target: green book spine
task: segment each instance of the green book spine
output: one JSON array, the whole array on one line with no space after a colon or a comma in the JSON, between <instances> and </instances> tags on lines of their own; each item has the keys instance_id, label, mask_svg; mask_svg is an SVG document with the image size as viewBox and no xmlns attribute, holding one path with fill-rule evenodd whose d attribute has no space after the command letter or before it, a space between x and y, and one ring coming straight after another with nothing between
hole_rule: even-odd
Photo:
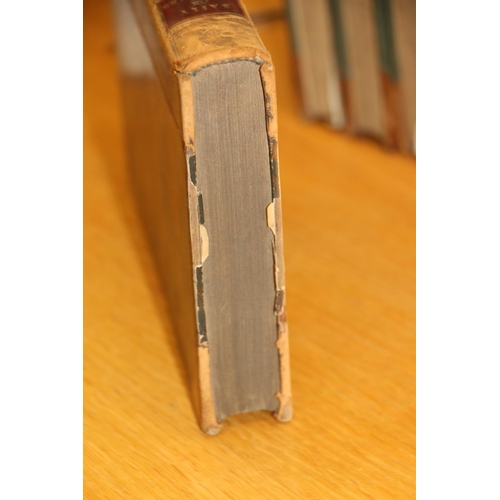
<instances>
[{"instance_id":1,"label":"green book spine","mask_svg":"<svg viewBox=\"0 0 500 500\"><path fill-rule=\"evenodd\" d=\"M348 78L348 66L345 43L345 39L343 30L342 19L340 4L340 0L329 0L333 29L334 33L335 49L341 76L346 79Z\"/></svg>"},{"instance_id":2,"label":"green book spine","mask_svg":"<svg viewBox=\"0 0 500 500\"><path fill-rule=\"evenodd\" d=\"M382 69L393 82L398 81L398 71L395 50L392 17L390 0L374 0L375 4L375 9L377 21L377 27L379 39L379 52Z\"/></svg>"},{"instance_id":3,"label":"green book spine","mask_svg":"<svg viewBox=\"0 0 500 500\"><path fill-rule=\"evenodd\" d=\"M344 111L345 123L345 130L353 134L352 106L351 99L351 94L349 88L349 67L345 36L344 31L342 17L341 0L329 0L330 14L333 32L334 48L337 59L340 76L341 91Z\"/></svg>"}]
</instances>

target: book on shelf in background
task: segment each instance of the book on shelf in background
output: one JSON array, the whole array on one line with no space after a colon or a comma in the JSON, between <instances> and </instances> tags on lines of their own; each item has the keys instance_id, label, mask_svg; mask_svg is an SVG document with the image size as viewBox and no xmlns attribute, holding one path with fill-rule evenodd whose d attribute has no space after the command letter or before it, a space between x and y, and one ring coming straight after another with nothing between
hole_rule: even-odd
<instances>
[{"instance_id":1,"label":"book on shelf in background","mask_svg":"<svg viewBox=\"0 0 500 500\"><path fill-rule=\"evenodd\" d=\"M301 90L304 113L307 118L325 121L335 129L358 135L373 137L388 147L404 152L415 154L416 92L416 0L288 0L287 7Z\"/></svg>"}]
</instances>

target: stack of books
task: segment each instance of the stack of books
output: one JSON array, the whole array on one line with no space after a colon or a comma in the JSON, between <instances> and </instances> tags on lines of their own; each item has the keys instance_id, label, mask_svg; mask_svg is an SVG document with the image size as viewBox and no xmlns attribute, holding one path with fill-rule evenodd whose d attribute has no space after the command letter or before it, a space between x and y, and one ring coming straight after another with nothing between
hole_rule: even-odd
<instances>
[{"instance_id":1,"label":"stack of books","mask_svg":"<svg viewBox=\"0 0 500 500\"><path fill-rule=\"evenodd\" d=\"M415 153L416 87L416 0L288 0L288 11L303 100L304 113L309 118L325 121L336 129L377 139L387 146L403 152Z\"/></svg>"}]
</instances>

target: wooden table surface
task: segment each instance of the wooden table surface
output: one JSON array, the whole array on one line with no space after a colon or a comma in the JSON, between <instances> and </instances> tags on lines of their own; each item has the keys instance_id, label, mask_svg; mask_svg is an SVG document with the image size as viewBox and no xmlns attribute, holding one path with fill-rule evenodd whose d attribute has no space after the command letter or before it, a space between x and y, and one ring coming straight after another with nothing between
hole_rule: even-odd
<instances>
[{"instance_id":1,"label":"wooden table surface","mask_svg":"<svg viewBox=\"0 0 500 500\"><path fill-rule=\"evenodd\" d=\"M85 213L84 460L85 499L195 499L200 498L229 499L324 499L406 499L415 497L415 160L385 151L370 140L355 139L332 131L325 126L305 121L301 116L286 23L281 20L259 25L259 31L274 60L277 70L281 164L294 420L282 425L266 412L229 417L218 437L208 437L199 430L188 395L183 368L165 304L127 182L124 141L111 13L108 2L90 1L85 4L84 187ZM251 9L259 2L246 2Z\"/></svg>"}]
</instances>

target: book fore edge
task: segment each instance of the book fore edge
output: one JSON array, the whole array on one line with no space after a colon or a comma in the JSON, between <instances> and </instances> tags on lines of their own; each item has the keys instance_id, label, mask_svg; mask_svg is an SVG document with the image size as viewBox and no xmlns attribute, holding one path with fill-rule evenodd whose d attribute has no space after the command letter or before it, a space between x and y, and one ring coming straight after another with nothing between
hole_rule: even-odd
<instances>
[{"instance_id":1,"label":"book fore edge","mask_svg":"<svg viewBox=\"0 0 500 500\"><path fill-rule=\"evenodd\" d=\"M173 62L172 67L178 77L182 115L182 129L187 171L191 245L193 265L193 281L197 319L198 347L200 414L200 425L203 431L210 435L217 435L223 426L217 421L212 389L210 369L210 351L204 321L202 270L203 263L209 254L209 238L200 213L200 194L196 186L196 167L195 126L193 100L192 78L199 70L212 65L230 62L236 60L250 60L259 65L265 105L271 181L272 185L272 201L268 207L267 214L268 225L273 234L273 249L275 292L275 309L277 329L276 347L279 355L280 391L275 396L279 402L278 410L274 414L278 421L287 422L292 418L292 411L289 348L285 293L282 223L282 215L279 174L276 89L274 69L269 53L265 50L248 15L246 9L242 6L248 19L239 17L237 22L244 23L254 32L255 46L225 47L185 58L179 56L170 40L170 34L173 30L166 27L161 14L153 1L149 0L148 4L152 11L154 22L167 57ZM199 23L199 19L191 19L178 24L182 27L191 24ZM212 16L205 16L204 22ZM217 17L237 17L229 15Z\"/></svg>"}]
</instances>

